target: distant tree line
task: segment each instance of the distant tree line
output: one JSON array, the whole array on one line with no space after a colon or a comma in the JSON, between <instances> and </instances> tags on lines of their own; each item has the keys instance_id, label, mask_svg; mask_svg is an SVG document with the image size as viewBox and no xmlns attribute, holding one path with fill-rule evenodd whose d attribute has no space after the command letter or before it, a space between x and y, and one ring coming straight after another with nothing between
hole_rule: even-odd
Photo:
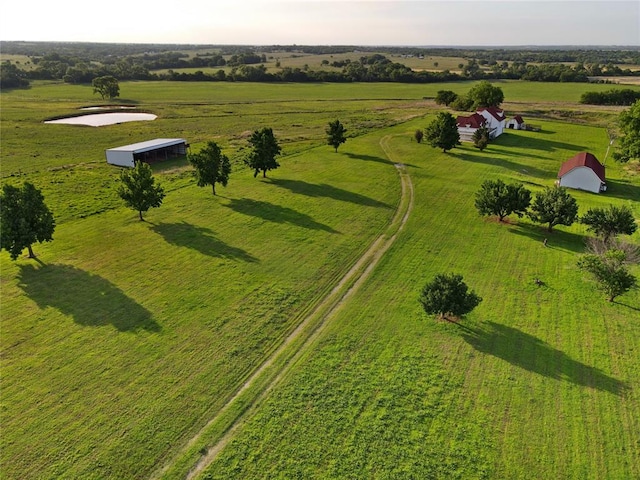
<instances>
[{"instance_id":1,"label":"distant tree line","mask_svg":"<svg viewBox=\"0 0 640 480\"><path fill-rule=\"evenodd\" d=\"M17 63L6 62L2 64L2 84L9 88L24 86L31 80L60 80L74 84L87 84L97 77L112 76L119 80L224 81L278 82L379 82L428 83L463 80L517 79L547 82L589 82L591 77L630 75L640 76L640 71L624 70L614 63L640 62L637 50L607 51L610 55L601 59L595 50L589 62L582 62L573 66L559 63L532 64L527 61L542 61L542 52L498 50L478 50L385 48L391 55L454 55L464 57L475 54L459 65L460 72L442 71L415 71L401 63L395 62L380 53L367 54L367 49L352 47L260 47L261 51L317 53L342 53L357 50L366 53L357 60L338 60L330 63L327 59L322 63L341 70L334 70L284 67L276 71L268 71L264 64L268 61L266 55L244 47L225 46L214 51L190 56L182 51L163 51L160 46L148 46L147 50L141 52L139 47L113 46L113 50L91 44L62 44L54 44L54 51L30 50L25 47L18 48L11 42L2 42L6 54L18 52L29 55L29 69ZM581 61L578 54L592 51L550 51L545 52L547 61ZM175 71L188 68L214 68L223 66L233 66L230 72L221 69L215 72L198 71L191 73ZM158 70L169 70L165 73L154 73Z\"/></svg>"},{"instance_id":2,"label":"distant tree line","mask_svg":"<svg viewBox=\"0 0 640 480\"><path fill-rule=\"evenodd\" d=\"M629 89L614 89L604 92L586 92L581 95L580 103L586 104L603 105L614 105L629 106L633 104L638 100L640 100L640 92Z\"/></svg>"}]
</instances>

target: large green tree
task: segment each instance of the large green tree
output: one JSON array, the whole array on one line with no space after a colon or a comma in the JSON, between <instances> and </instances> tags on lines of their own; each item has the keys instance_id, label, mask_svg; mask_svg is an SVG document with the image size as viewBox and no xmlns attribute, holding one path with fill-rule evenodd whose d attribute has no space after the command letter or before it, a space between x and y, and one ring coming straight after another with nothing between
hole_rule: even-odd
<instances>
[{"instance_id":1,"label":"large green tree","mask_svg":"<svg viewBox=\"0 0 640 480\"><path fill-rule=\"evenodd\" d=\"M498 216L501 223L507 215L515 213L521 218L529 206L531 199L531 192L521 184L505 184L501 179L497 180L487 180L483 182L480 189L476 194L475 205L481 215L487 216L492 215Z\"/></svg>"},{"instance_id":2,"label":"large green tree","mask_svg":"<svg viewBox=\"0 0 640 480\"><path fill-rule=\"evenodd\" d=\"M155 184L155 179L151 167L147 164L138 160L134 168L123 170L120 175L121 182L116 193L124 200L126 205L139 213L139 219L143 222L143 212L147 212L151 208L155 208L160 207L165 196L163 188L159 185Z\"/></svg>"},{"instance_id":3,"label":"large green tree","mask_svg":"<svg viewBox=\"0 0 640 480\"><path fill-rule=\"evenodd\" d=\"M569 226L577 219L578 207L576 200L568 193L564 187L556 187L548 187L543 191L536 195L528 215L535 222L543 224L548 224L548 230L550 233L555 225L564 225Z\"/></svg>"},{"instance_id":4,"label":"large green tree","mask_svg":"<svg viewBox=\"0 0 640 480\"><path fill-rule=\"evenodd\" d=\"M222 153L220 148L215 141L209 141L204 148L197 153L187 154L187 159L194 168L194 173L198 186L203 187L211 184L213 195L216 195L215 186L216 182L226 187L231 171L231 165L227 156Z\"/></svg>"},{"instance_id":5,"label":"large green tree","mask_svg":"<svg viewBox=\"0 0 640 480\"><path fill-rule=\"evenodd\" d=\"M112 99L118 97L120 94L120 89L118 81L115 77L111 76L100 76L102 77L97 77L92 80L93 93L99 93L103 99L107 98Z\"/></svg>"},{"instance_id":6,"label":"large green tree","mask_svg":"<svg viewBox=\"0 0 640 480\"><path fill-rule=\"evenodd\" d=\"M29 253L29 258L36 258L32 248L32 243L51 241L55 226L55 221L51 212L46 205L42 193L31 183L25 182L21 188L6 184L2 188L2 193L0 197L0 247L8 251L12 260L15 260L26 247Z\"/></svg>"},{"instance_id":7,"label":"large green tree","mask_svg":"<svg viewBox=\"0 0 640 480\"><path fill-rule=\"evenodd\" d=\"M280 166L275 157L281 153L281 149L275 137L271 128L265 127L260 130L255 130L249 140L251 149L245 162L250 168L254 170L254 178L258 175L259 171L263 173L263 177L266 177L266 172L270 170L278 168Z\"/></svg>"},{"instance_id":8,"label":"large green tree","mask_svg":"<svg viewBox=\"0 0 640 480\"><path fill-rule=\"evenodd\" d=\"M587 225L587 229L601 238L606 244L611 238L621 234L631 235L638 229L631 208L625 205L619 207L611 204L608 208L593 208L588 210L580 219L581 223Z\"/></svg>"},{"instance_id":9,"label":"large green tree","mask_svg":"<svg viewBox=\"0 0 640 480\"><path fill-rule=\"evenodd\" d=\"M474 108L487 107L499 107L504 100L504 95L501 88L493 86L488 81L484 80L479 82L471 88L467 95L474 103Z\"/></svg>"},{"instance_id":10,"label":"large green tree","mask_svg":"<svg viewBox=\"0 0 640 480\"><path fill-rule=\"evenodd\" d=\"M337 153L338 148L341 144L346 142L346 129L337 118L334 122L329 122L328 126L326 130L327 138L327 143L332 146Z\"/></svg>"},{"instance_id":11,"label":"large green tree","mask_svg":"<svg viewBox=\"0 0 640 480\"><path fill-rule=\"evenodd\" d=\"M579 267L592 274L597 283L599 288L605 292L610 303L618 296L637 286L637 279L628 270L625 264L626 256L625 252L621 250L613 249L607 251L601 255L597 255L591 254L581 257L578 262Z\"/></svg>"},{"instance_id":12,"label":"large green tree","mask_svg":"<svg viewBox=\"0 0 640 480\"><path fill-rule=\"evenodd\" d=\"M622 135L619 142L618 149L613 155L615 160L625 163L633 159L640 159L640 100L638 100L627 110L620 113L618 122Z\"/></svg>"},{"instance_id":13,"label":"large green tree","mask_svg":"<svg viewBox=\"0 0 640 480\"><path fill-rule=\"evenodd\" d=\"M460 139L456 119L449 112L438 112L435 119L425 128L425 141L435 148L442 148L443 152L445 152L453 148L459 143Z\"/></svg>"},{"instance_id":14,"label":"large green tree","mask_svg":"<svg viewBox=\"0 0 640 480\"><path fill-rule=\"evenodd\" d=\"M435 100L436 104L441 105L449 106L458 98L458 94L452 91L448 90L439 90L436 94Z\"/></svg>"},{"instance_id":15,"label":"large green tree","mask_svg":"<svg viewBox=\"0 0 640 480\"><path fill-rule=\"evenodd\" d=\"M423 307L426 313L431 315L438 314L441 318L445 318L449 315L456 317L460 317L472 311L483 299L468 288L461 275L457 274L438 274L429 282L423 288L419 300Z\"/></svg>"}]
</instances>

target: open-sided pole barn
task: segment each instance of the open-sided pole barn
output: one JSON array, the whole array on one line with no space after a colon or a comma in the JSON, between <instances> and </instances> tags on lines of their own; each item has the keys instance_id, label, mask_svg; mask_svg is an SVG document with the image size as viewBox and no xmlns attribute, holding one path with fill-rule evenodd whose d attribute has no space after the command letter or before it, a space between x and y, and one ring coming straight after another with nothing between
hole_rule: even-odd
<instances>
[{"instance_id":1,"label":"open-sided pole barn","mask_svg":"<svg viewBox=\"0 0 640 480\"><path fill-rule=\"evenodd\" d=\"M134 167L136 161L142 161L148 163L152 163L187 154L188 145L185 139L156 139L124 146L117 147L106 150L106 160L110 164L127 167Z\"/></svg>"}]
</instances>

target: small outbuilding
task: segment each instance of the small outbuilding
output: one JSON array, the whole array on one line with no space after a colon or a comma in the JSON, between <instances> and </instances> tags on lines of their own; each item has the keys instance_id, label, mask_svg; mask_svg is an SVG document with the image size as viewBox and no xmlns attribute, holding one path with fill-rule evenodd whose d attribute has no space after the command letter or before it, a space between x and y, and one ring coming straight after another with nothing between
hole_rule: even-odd
<instances>
[{"instance_id":1,"label":"small outbuilding","mask_svg":"<svg viewBox=\"0 0 640 480\"><path fill-rule=\"evenodd\" d=\"M521 115L515 115L513 118L509 119L506 123L506 128L509 129L522 130L526 129L526 125Z\"/></svg>"},{"instance_id":2,"label":"small outbuilding","mask_svg":"<svg viewBox=\"0 0 640 480\"><path fill-rule=\"evenodd\" d=\"M185 139L178 138L174 139L161 138L113 148L106 150L106 160L110 164L127 167L134 167L136 161L142 161L148 163L153 163L186 155L189 146Z\"/></svg>"},{"instance_id":3,"label":"small outbuilding","mask_svg":"<svg viewBox=\"0 0 640 480\"><path fill-rule=\"evenodd\" d=\"M559 171L557 184L564 187L589 191L595 193L599 193L606 190L605 175L605 168L592 153L582 152L563 163Z\"/></svg>"}]
</instances>

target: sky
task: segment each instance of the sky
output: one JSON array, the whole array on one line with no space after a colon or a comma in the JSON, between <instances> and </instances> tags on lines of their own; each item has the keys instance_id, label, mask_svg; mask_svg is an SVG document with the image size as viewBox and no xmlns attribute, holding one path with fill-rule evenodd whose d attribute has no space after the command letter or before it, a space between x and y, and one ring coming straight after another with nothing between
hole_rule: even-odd
<instances>
[{"instance_id":1,"label":"sky","mask_svg":"<svg viewBox=\"0 0 640 480\"><path fill-rule=\"evenodd\" d=\"M142 43L273 45L449 46L490 46L571 45L640 46L640 0L304 0L157 0L153 1L117 0L95 4L73 0L32 0L5 2L0 11L0 40Z\"/></svg>"}]
</instances>

